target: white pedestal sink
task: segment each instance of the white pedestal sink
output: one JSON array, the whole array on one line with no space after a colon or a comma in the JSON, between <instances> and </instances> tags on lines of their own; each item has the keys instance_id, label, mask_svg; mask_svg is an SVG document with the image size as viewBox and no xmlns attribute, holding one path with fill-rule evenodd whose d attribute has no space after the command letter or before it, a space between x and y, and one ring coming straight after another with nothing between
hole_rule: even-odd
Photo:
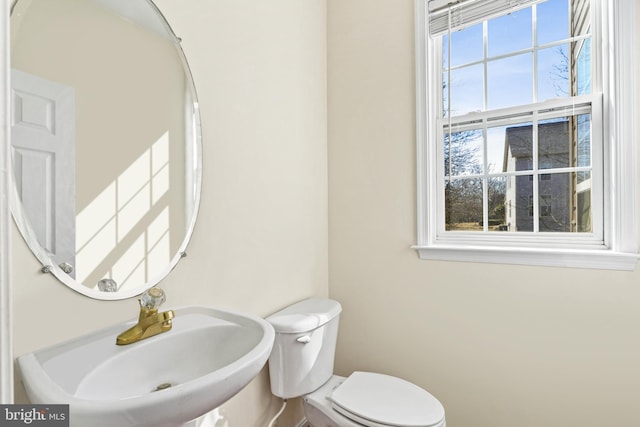
<instances>
[{"instance_id":1,"label":"white pedestal sink","mask_svg":"<svg viewBox=\"0 0 640 427\"><path fill-rule=\"evenodd\" d=\"M176 308L172 330L130 345L120 346L115 345L116 336L136 322L122 323L91 334L19 357L18 364L27 393L32 403L47 404L70 404L70 427L175 427L180 426L216 408L245 387L261 370L269 357L274 340L274 332L271 325L259 317L205 307Z\"/></svg>"}]
</instances>

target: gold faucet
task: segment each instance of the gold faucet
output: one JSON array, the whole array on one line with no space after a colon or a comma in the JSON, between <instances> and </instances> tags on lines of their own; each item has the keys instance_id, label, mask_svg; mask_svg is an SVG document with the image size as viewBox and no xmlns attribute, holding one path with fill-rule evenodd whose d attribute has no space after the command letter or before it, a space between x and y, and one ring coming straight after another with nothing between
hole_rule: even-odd
<instances>
[{"instance_id":1,"label":"gold faucet","mask_svg":"<svg viewBox=\"0 0 640 427\"><path fill-rule=\"evenodd\" d=\"M134 343L158 334L169 331L172 327L172 320L175 315L172 309L164 312L158 312L159 307L166 299L164 292L160 288L152 287L143 293L139 300L140 308L139 318L137 324L118 335L116 341L116 345L125 345Z\"/></svg>"}]
</instances>

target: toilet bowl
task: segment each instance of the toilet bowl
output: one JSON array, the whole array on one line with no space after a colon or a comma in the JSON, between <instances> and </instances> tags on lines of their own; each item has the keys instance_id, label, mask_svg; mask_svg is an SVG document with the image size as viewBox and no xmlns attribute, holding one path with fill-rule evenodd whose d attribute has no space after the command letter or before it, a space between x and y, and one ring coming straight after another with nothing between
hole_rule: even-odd
<instances>
[{"instance_id":1,"label":"toilet bowl","mask_svg":"<svg viewBox=\"0 0 640 427\"><path fill-rule=\"evenodd\" d=\"M336 301L325 298L312 298L294 304L268 317L276 333L275 343L269 361L271 388L273 394L284 399L302 396L306 419L314 427L446 427L444 408L437 399L425 390L403 379L378 373L356 371L347 377L333 375L333 366L341 305Z\"/></svg>"}]
</instances>

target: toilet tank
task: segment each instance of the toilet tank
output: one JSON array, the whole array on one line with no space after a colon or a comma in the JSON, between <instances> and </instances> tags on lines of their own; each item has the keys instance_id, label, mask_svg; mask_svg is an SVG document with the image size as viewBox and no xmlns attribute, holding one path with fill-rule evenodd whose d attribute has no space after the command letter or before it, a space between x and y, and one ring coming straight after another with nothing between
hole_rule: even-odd
<instances>
[{"instance_id":1,"label":"toilet tank","mask_svg":"<svg viewBox=\"0 0 640 427\"><path fill-rule=\"evenodd\" d=\"M341 306L337 301L325 298L310 298L294 304L270 316L266 320L271 323L275 331L275 342L269 360L269 365L271 388L273 394L284 399L302 396L315 390L324 384L333 374L334 359Z\"/></svg>"}]
</instances>

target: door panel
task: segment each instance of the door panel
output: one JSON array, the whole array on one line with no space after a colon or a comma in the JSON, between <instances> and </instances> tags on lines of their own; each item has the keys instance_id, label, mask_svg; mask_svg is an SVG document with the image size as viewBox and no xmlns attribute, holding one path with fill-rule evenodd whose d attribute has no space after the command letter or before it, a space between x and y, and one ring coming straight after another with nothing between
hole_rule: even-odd
<instances>
[{"instance_id":1,"label":"door panel","mask_svg":"<svg viewBox=\"0 0 640 427\"><path fill-rule=\"evenodd\" d=\"M49 252L57 264L65 262L75 266L75 130L74 93L73 88L56 83L16 70L12 70L12 153L16 188L32 230L43 248Z\"/></svg>"}]
</instances>

